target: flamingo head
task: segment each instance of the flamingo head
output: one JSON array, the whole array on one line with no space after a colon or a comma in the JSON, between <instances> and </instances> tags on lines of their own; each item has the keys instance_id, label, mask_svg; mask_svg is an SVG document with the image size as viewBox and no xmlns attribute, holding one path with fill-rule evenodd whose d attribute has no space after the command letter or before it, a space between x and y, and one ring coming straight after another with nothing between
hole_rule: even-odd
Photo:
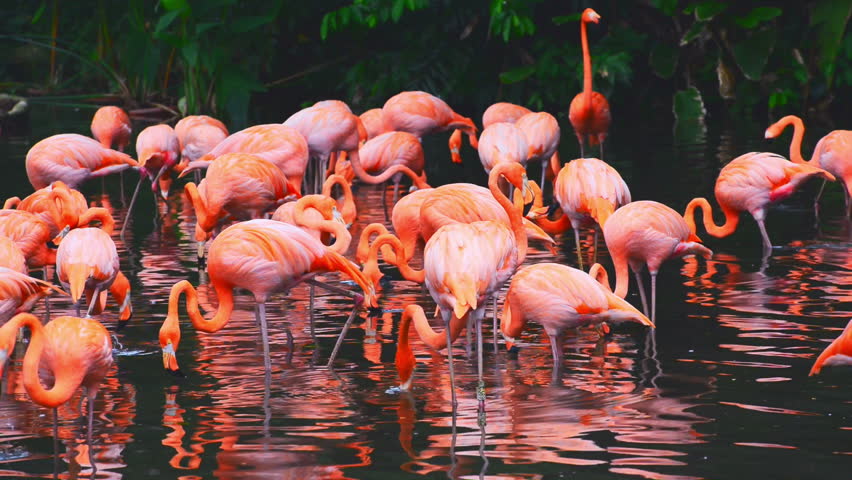
<instances>
[{"instance_id":1,"label":"flamingo head","mask_svg":"<svg viewBox=\"0 0 852 480\"><path fill-rule=\"evenodd\" d=\"M176 352L179 345L181 333L176 316L173 318L170 313L159 332L159 340L162 352L163 362L164 369L173 374L179 376L183 376L182 372L180 371L176 357Z\"/></svg>"},{"instance_id":2,"label":"flamingo head","mask_svg":"<svg viewBox=\"0 0 852 480\"><path fill-rule=\"evenodd\" d=\"M794 115L789 115L780 119L768 127L765 132L765 138L768 139L775 138L781 135L787 126L791 125L797 122L802 123L800 118Z\"/></svg>"},{"instance_id":3,"label":"flamingo head","mask_svg":"<svg viewBox=\"0 0 852 480\"><path fill-rule=\"evenodd\" d=\"M590 8L586 8L583 13L581 18L583 22L589 23L593 23L598 24L601 17L597 12Z\"/></svg>"}]
</instances>

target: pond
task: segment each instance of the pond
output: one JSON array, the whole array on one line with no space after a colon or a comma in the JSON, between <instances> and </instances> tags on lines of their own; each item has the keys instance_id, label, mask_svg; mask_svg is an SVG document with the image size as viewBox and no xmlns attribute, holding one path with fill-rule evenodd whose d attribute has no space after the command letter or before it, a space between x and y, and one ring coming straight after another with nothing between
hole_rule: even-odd
<instances>
[{"instance_id":1,"label":"pond","mask_svg":"<svg viewBox=\"0 0 852 480\"><path fill-rule=\"evenodd\" d=\"M170 287L181 279L198 286L203 311L215 310L215 295L197 266L193 208L178 190L161 209L165 220L154 227L150 189L144 189L125 242L116 237L123 272L131 279L134 317L116 336L115 363L95 403L94 452L99 478L321 478L519 478L717 479L722 478L824 478L849 470L852 447L852 387L848 369L828 369L819 377L807 377L816 355L843 330L852 308L852 254L849 222L842 218L842 193L838 184L828 185L818 222L811 206L819 184L815 181L769 212L766 223L775 247L769 259L761 259L760 231L747 215L735 234L722 240L698 233L715 254L711 260L675 260L664 263L658 281L657 329L618 328L603 342L591 328L568 333L562 378L551 381L552 361L546 334L535 324L522 336L517 358L491 343L490 321L486 321L485 370L487 409L484 425L477 418L475 354L468 359L464 347L454 348L459 407L453 415L445 356L430 352L414 335L413 346L418 362L411 394L386 393L398 383L393 361L401 309L414 302L433 312L435 304L424 288L403 280L393 267L382 267L392 280L377 315L359 312L331 372L324 365L352 305L348 298L319 292L313 313L320 343L317 349L309 333L308 287L300 286L268 302L273 368L270 389L264 383L262 351L250 294L239 292L231 323L216 335L190 329L182 306L183 335L178 356L185 378L175 378L163 371L157 333L166 315ZM710 129L673 129L669 115L633 122L617 119L604 158L626 179L635 200L654 199L681 211L694 195L714 201L712 191L720 167L743 152L769 150L786 155L790 133L775 141L763 141L764 124L709 118ZM0 397L0 477L88 477L90 471L85 436L85 413L76 397L59 409L59 437L54 445L52 413L30 402L19 380L20 355L16 356ZM25 129L4 131L0 139L2 197L31 193L24 170L24 155L35 142L54 133L87 133L92 111L35 104ZM463 166L449 163L444 133L424 141L430 184L486 180L475 151L465 146ZM384 221L380 186L357 186L358 219L352 230L355 239L366 224ZM118 222L125 217L116 177L84 186L90 202L112 206ZM534 243L526 264L551 261L576 266L573 233L560 235L557 255ZM563 114L563 161L578 155L575 138ZM51 298L51 314L74 314L68 298ZM815 126L806 133L806 153L828 129ZM118 317L113 308L99 319L113 331ZM604 247L597 258L614 274ZM287 329L295 336L295 351L287 350ZM627 301L641 306L634 283ZM125 174L126 189L135 184L135 174ZM43 302L33 312L45 315Z\"/></svg>"}]
</instances>

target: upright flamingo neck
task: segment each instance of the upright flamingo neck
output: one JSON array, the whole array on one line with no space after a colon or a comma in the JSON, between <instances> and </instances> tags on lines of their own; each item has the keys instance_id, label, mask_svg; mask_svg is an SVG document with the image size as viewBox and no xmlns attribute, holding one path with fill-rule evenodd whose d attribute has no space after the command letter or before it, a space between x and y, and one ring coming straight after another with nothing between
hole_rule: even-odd
<instances>
[{"instance_id":1,"label":"upright flamingo neck","mask_svg":"<svg viewBox=\"0 0 852 480\"><path fill-rule=\"evenodd\" d=\"M593 88L592 83L592 68L591 59L587 36L587 22L584 17L581 21L581 41L583 57L584 79L583 87L584 101L585 105L590 109Z\"/></svg>"},{"instance_id":2,"label":"upright flamingo neck","mask_svg":"<svg viewBox=\"0 0 852 480\"><path fill-rule=\"evenodd\" d=\"M528 242L521 213L512 203L501 190L499 184L499 179L503 172L510 168L516 168L520 164L510 163L501 163L494 168L489 176L488 188L496 200L503 208L506 212L510 221L510 226L515 238L518 251L517 265L522 264L526 257L528 246Z\"/></svg>"},{"instance_id":3,"label":"upright flamingo neck","mask_svg":"<svg viewBox=\"0 0 852 480\"><path fill-rule=\"evenodd\" d=\"M21 327L28 327L32 333L30 343L23 361L23 382L28 394L34 402L48 408L56 408L69 400L82 383L86 373L85 368L65 368L52 372L55 377L54 385L48 390L40 383L39 367L45 343L45 334L41 322L34 316L30 314L19 314L4 325L0 337L6 339L9 332L14 336Z\"/></svg>"},{"instance_id":4,"label":"upright flamingo neck","mask_svg":"<svg viewBox=\"0 0 852 480\"><path fill-rule=\"evenodd\" d=\"M693 235L696 233L696 228L694 210L700 208L703 214L703 223L707 232L711 235L719 238L728 236L735 231L739 221L739 213L731 209L722 207L725 217L725 222L722 226L717 226L714 221L711 207L708 201L704 198L698 197L689 202L684 213L684 219Z\"/></svg>"}]
</instances>

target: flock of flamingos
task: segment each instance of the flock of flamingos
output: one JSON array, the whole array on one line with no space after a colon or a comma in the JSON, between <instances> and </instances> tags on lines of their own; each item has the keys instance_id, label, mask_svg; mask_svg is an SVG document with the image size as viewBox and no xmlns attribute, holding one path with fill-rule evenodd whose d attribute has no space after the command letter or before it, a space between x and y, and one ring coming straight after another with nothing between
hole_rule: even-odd
<instances>
[{"instance_id":1,"label":"flock of flamingos","mask_svg":"<svg viewBox=\"0 0 852 480\"><path fill-rule=\"evenodd\" d=\"M226 327L234 307L233 288L247 289L254 295L267 376L270 368L265 301L301 282L350 296L355 305L331 355L329 367L359 306L378 307L380 283L379 258L398 267L404 278L424 284L437 304L445 333L433 331L420 305L407 305L401 318L396 360L401 390L411 388L416 362L408 341L411 322L422 341L437 351L446 348L450 381L454 385L452 344L465 328L476 333L479 379L476 395L483 413L487 394L482 380L482 325L488 300L495 302L494 334L500 330L509 349L530 321L539 323L550 337L555 373L562 366L564 330L589 325L608 335L610 323L635 322L654 328L657 273L665 260L688 255L712 256L696 234L695 209L700 207L706 233L719 238L735 232L742 211L750 213L760 228L765 256L772 250L765 222L767 206L786 198L811 176L844 183L847 215L852 207L852 131L834 131L820 140L810 161L804 161L800 151L805 126L797 116L784 117L766 130L766 138L779 136L788 125L795 127L789 160L771 153L745 153L720 169L714 196L726 219L721 226L714 224L711 203L702 197L691 200L682 214L656 201L631 201L629 189L616 170L600 159L582 157L562 165L557 154L560 128L554 116L508 103L494 103L483 115L481 136L473 121L454 112L445 102L425 92L409 91L393 96L381 107L356 116L343 101L321 101L294 114L282 124L257 125L230 135L224 124L208 116L189 116L172 127L164 124L147 127L136 138L137 160L122 152L131 140L129 116L118 107L103 107L95 114L91 128L95 139L75 134L54 135L35 144L26 155L26 171L35 192L22 200L9 198L0 214L0 318L0 360L4 365L25 327L32 332L21 370L25 387L33 402L54 409L70 399L79 386L86 386L90 440L94 397L113 359L111 335L96 318L113 298L124 322L131 317L130 284L119 269L119 258L112 238L115 222L108 210L89 206L77 188L89 179L133 169L141 175L122 226L126 226L144 179L150 180L155 202L168 196L175 177L194 176L183 188L195 208L199 263L205 265L219 305L211 319L201 316L195 288L186 280L174 284L159 337L165 369L178 373L179 299L184 294L188 316L197 330L212 333ZM430 188L424 175L423 135L452 130L449 144L453 161L460 162L459 147L465 134L489 175L488 188L462 182ZM580 145L600 146L601 158L611 118L607 98L593 90L586 24L599 22L599 15L589 8L581 16L584 88L571 102L569 117ZM349 186L354 179L369 184L394 182L390 233L383 223L370 224L362 234L354 261L344 256L352 239L347 229L358 213ZM574 229L579 269L551 262L523 267L529 240L554 245L553 234ZM593 261L587 274L577 232L582 228L601 230L615 268L615 289L611 290L605 269ZM50 293L70 294L77 316L59 316L45 324L26 311ZM852 321L842 334L818 357L811 374L830 364L852 363ZM312 278L319 273L334 271L354 280L361 294ZM630 269L636 275L643 311L626 301ZM541 183L529 182L525 167L537 161L541 166ZM409 266L419 241L425 242L421 271ZM500 326L496 317L497 295L508 281ZM413 180L412 192L399 198L399 181L406 176ZM640 272L645 266L651 275L649 303ZM553 203L549 208L543 198L551 172ZM53 266L63 290L49 282L48 267ZM44 269L44 281L27 275L32 269ZM48 389L39 378L39 368L49 373ZM343 201L331 196L335 186L343 189Z\"/></svg>"}]
</instances>

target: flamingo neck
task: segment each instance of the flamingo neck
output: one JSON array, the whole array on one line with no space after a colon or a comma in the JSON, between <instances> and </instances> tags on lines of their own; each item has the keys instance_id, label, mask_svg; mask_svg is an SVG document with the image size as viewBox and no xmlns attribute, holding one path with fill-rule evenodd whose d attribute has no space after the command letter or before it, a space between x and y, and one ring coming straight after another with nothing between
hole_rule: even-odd
<instances>
[{"instance_id":1,"label":"flamingo neck","mask_svg":"<svg viewBox=\"0 0 852 480\"><path fill-rule=\"evenodd\" d=\"M584 68L583 86L584 102L587 108L591 108L592 86L592 68L591 59L587 37L587 23L584 17L581 21L581 41L583 57L583 70Z\"/></svg>"},{"instance_id":2,"label":"flamingo neck","mask_svg":"<svg viewBox=\"0 0 852 480\"><path fill-rule=\"evenodd\" d=\"M783 118L779 122L783 127L792 124L794 128L794 132L789 151L790 160L795 163L809 163L804 160L801 151L801 147L803 140L805 129L803 122L800 118L794 115L790 115Z\"/></svg>"},{"instance_id":3,"label":"flamingo neck","mask_svg":"<svg viewBox=\"0 0 852 480\"><path fill-rule=\"evenodd\" d=\"M60 230L67 226L75 226L79 224L79 219L74 206L74 200L67 186L62 182L58 181L54 183L51 191L52 205L55 209L51 215L58 222L57 226Z\"/></svg>"},{"instance_id":4,"label":"flamingo neck","mask_svg":"<svg viewBox=\"0 0 852 480\"><path fill-rule=\"evenodd\" d=\"M83 227L96 220L101 222L101 229L110 236L113 233L115 225L115 221L107 209L100 207L94 207L89 209L80 216L77 223L79 227Z\"/></svg>"},{"instance_id":5,"label":"flamingo neck","mask_svg":"<svg viewBox=\"0 0 852 480\"><path fill-rule=\"evenodd\" d=\"M196 289L187 281L181 281L173 287L170 293L168 313L166 322L172 321L178 326L179 311L178 311L180 294L185 292L187 313L193 325L197 330L207 333L213 333L219 331L228 323L234 306L232 289L218 282L213 283L218 298L218 308L212 320L205 320L199 309Z\"/></svg>"},{"instance_id":6,"label":"flamingo neck","mask_svg":"<svg viewBox=\"0 0 852 480\"><path fill-rule=\"evenodd\" d=\"M332 197L332 190L334 185L339 185L343 191L344 199L340 211L347 223L352 223L357 215L356 205L351 187L344 177L338 174L334 174L329 176L324 185L323 184L322 194L328 197Z\"/></svg>"},{"instance_id":7,"label":"flamingo neck","mask_svg":"<svg viewBox=\"0 0 852 480\"><path fill-rule=\"evenodd\" d=\"M725 216L725 223L719 226L714 223L712 211L710 204L706 199L699 197L689 202L684 213L684 218L692 234L695 235L696 231L696 225L694 215L694 209L699 208L702 210L704 227L710 235L718 238L725 237L731 234L735 231L739 221L739 213L731 209L721 206Z\"/></svg>"},{"instance_id":8,"label":"flamingo neck","mask_svg":"<svg viewBox=\"0 0 852 480\"><path fill-rule=\"evenodd\" d=\"M299 226L308 229L316 230L334 235L335 239L334 243L328 246L329 249L337 253L344 254L348 249L351 242L351 235L343 224L335 220L320 220L312 219L304 214L307 208L313 208L321 212L328 211L323 208L323 202L333 202L333 200L322 195L309 195L302 198L296 202L293 212L293 218L295 223Z\"/></svg>"},{"instance_id":9,"label":"flamingo neck","mask_svg":"<svg viewBox=\"0 0 852 480\"><path fill-rule=\"evenodd\" d=\"M379 184L388 180L398 173L402 173L409 177L418 189L430 188L425 179L418 175L408 167L404 165L396 165L392 166L377 176L374 176L365 171L360 163L359 153L356 149L350 152L350 164L356 176L362 181L369 184Z\"/></svg>"},{"instance_id":10,"label":"flamingo neck","mask_svg":"<svg viewBox=\"0 0 852 480\"><path fill-rule=\"evenodd\" d=\"M522 264L526 257L528 246L528 242L521 212L518 210L501 190L499 184L499 179L503 171L507 168L512 168L517 164L509 163L501 163L494 168L489 176L488 186L493 196L506 212L510 221L510 227L514 235L516 242L518 254L517 261L518 265Z\"/></svg>"},{"instance_id":11,"label":"flamingo neck","mask_svg":"<svg viewBox=\"0 0 852 480\"><path fill-rule=\"evenodd\" d=\"M373 223L366 226L362 231L356 252L356 261L363 264L370 260L371 247L370 240L373 235L384 235L390 233L384 225L380 223ZM382 254L392 263L395 263L395 254L389 249L383 249Z\"/></svg>"},{"instance_id":12,"label":"flamingo neck","mask_svg":"<svg viewBox=\"0 0 852 480\"><path fill-rule=\"evenodd\" d=\"M216 216L212 214L208 208L206 198L201 195L198 188L194 182L188 182L184 188L185 192L189 197L195 211L197 220L197 226L205 233L213 230L218 220ZM196 240L202 241L207 239L202 239L196 238ZM204 183L206 180L202 180Z\"/></svg>"},{"instance_id":13,"label":"flamingo neck","mask_svg":"<svg viewBox=\"0 0 852 480\"><path fill-rule=\"evenodd\" d=\"M371 245L367 263L365 263L365 271L368 264L377 269L377 265L378 253L381 248L384 254L383 246L389 245L395 256L395 261L385 256L386 261L396 265L405 279L414 282L423 284L425 281L425 269L414 270L408 263L405 257L404 247L399 239L395 235L389 234L381 235Z\"/></svg>"}]
</instances>

